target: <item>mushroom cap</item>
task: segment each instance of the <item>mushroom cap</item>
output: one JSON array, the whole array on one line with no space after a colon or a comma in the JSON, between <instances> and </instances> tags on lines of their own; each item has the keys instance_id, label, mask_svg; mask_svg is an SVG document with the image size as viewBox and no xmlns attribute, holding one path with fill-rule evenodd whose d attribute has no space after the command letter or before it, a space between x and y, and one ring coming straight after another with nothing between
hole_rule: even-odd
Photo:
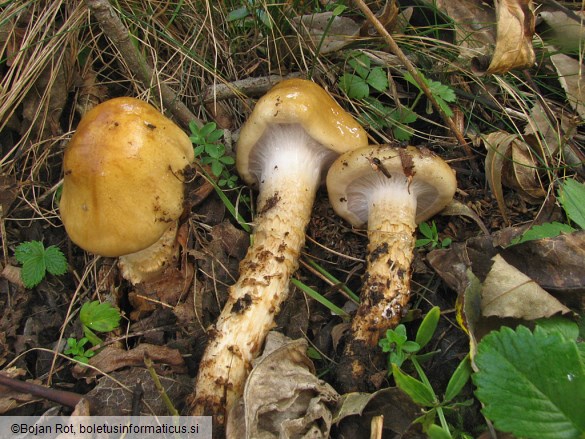
<instances>
[{"instance_id":1,"label":"mushroom cap","mask_svg":"<svg viewBox=\"0 0 585 439\"><path fill-rule=\"evenodd\" d=\"M457 184L454 170L438 156L427 149L419 149L412 146L401 148L384 146L361 148L341 155L330 167L327 176L327 186L330 202L336 213L354 226L359 227L367 223L369 206L368 196L379 186L388 185L389 190L406 190L417 197L416 224L425 221L446 207L452 199L456 190Z\"/></svg>"},{"instance_id":2,"label":"mushroom cap","mask_svg":"<svg viewBox=\"0 0 585 439\"><path fill-rule=\"evenodd\" d=\"M124 97L109 100L90 110L81 120L65 151L63 163L64 180L60 205L61 217L66 230L73 242L87 251L104 256L115 257L136 252L154 244L183 211L183 171L194 159L194 151L189 138L181 129L152 106L138 99Z\"/></svg>"},{"instance_id":3,"label":"mushroom cap","mask_svg":"<svg viewBox=\"0 0 585 439\"><path fill-rule=\"evenodd\" d=\"M256 185L258 177L253 166L256 145L271 146L267 143L260 141L269 128L280 124L299 125L315 140L324 147L338 154L368 145L367 134L358 122L337 103L324 89L310 80L296 79L288 79L277 84L257 102L250 116L241 129L237 145L237 153L236 166L241 177L247 184Z\"/></svg>"}]
</instances>

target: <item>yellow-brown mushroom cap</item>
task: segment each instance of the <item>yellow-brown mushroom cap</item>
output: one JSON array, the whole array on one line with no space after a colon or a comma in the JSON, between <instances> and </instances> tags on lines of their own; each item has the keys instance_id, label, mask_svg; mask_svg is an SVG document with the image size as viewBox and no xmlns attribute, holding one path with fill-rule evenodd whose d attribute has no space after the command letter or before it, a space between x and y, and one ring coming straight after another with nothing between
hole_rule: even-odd
<instances>
[{"instance_id":1,"label":"yellow-brown mushroom cap","mask_svg":"<svg viewBox=\"0 0 585 439\"><path fill-rule=\"evenodd\" d=\"M330 167L327 176L327 188L331 205L337 214L356 227L367 224L371 195L381 190L386 190L389 197L393 196L398 199L407 195L416 198L416 212L415 223L419 224L445 208L453 198L457 185L455 173L444 160L429 150L412 147L400 148L385 146L358 149L341 155Z\"/></svg>"},{"instance_id":2,"label":"yellow-brown mushroom cap","mask_svg":"<svg viewBox=\"0 0 585 439\"><path fill-rule=\"evenodd\" d=\"M69 237L80 247L92 253L110 257L115 257L139 251L155 243L183 211L184 169L194 160L194 152L188 136L177 126L152 106L136 98L114 98L95 107L83 117L66 149L63 162L64 180L60 206L61 217Z\"/></svg>"},{"instance_id":3,"label":"yellow-brown mushroom cap","mask_svg":"<svg viewBox=\"0 0 585 439\"><path fill-rule=\"evenodd\" d=\"M236 164L239 174L247 184L256 185L258 177L258 170L251 165L256 161L253 156L258 153L257 148L260 143L263 147L270 148L269 144L264 144L260 141L269 129L273 129L279 125L294 125L302 127L308 135L324 147L338 154L354 149L367 146L367 134L358 122L337 103L323 88L311 81L300 79L289 79L281 82L276 85L257 102L248 120L241 129L237 147L237 155Z\"/></svg>"}]
</instances>

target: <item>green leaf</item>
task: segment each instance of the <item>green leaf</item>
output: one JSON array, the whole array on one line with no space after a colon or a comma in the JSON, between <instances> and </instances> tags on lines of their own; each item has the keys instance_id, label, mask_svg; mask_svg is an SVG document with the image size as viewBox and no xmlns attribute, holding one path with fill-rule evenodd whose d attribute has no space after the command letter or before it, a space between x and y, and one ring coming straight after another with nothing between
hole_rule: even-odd
<instances>
[{"instance_id":1,"label":"green leaf","mask_svg":"<svg viewBox=\"0 0 585 439\"><path fill-rule=\"evenodd\" d=\"M581 229L585 229L585 184L580 183L573 179L568 179L563 181L559 190L559 200L569 219L578 225Z\"/></svg>"},{"instance_id":2,"label":"green leaf","mask_svg":"<svg viewBox=\"0 0 585 439\"><path fill-rule=\"evenodd\" d=\"M347 8L347 6L343 5L338 5L333 9L332 14L335 18L336 17L342 14Z\"/></svg>"},{"instance_id":3,"label":"green leaf","mask_svg":"<svg viewBox=\"0 0 585 439\"><path fill-rule=\"evenodd\" d=\"M435 332L440 316L440 308L436 306L429 311L421 323L416 334L415 341L419 344L421 349L428 344Z\"/></svg>"},{"instance_id":4,"label":"green leaf","mask_svg":"<svg viewBox=\"0 0 585 439\"><path fill-rule=\"evenodd\" d=\"M456 95L453 89L447 85L443 84L440 82L428 79L425 79L428 85L431 92L435 98L438 98L446 102L450 102L451 103L456 101Z\"/></svg>"},{"instance_id":5,"label":"green leaf","mask_svg":"<svg viewBox=\"0 0 585 439\"><path fill-rule=\"evenodd\" d=\"M392 366L392 370L397 386L404 392L417 404L427 407L431 407L435 404L435 399L433 394L424 383L402 372L400 368L393 364Z\"/></svg>"},{"instance_id":6,"label":"green leaf","mask_svg":"<svg viewBox=\"0 0 585 439\"><path fill-rule=\"evenodd\" d=\"M204 152L205 146L205 145L200 144L194 148L194 154L196 157L200 156L200 154ZM191 141L194 143L196 143L193 139L193 137L191 137Z\"/></svg>"},{"instance_id":7,"label":"green leaf","mask_svg":"<svg viewBox=\"0 0 585 439\"><path fill-rule=\"evenodd\" d=\"M515 238L511 241L510 245L514 245L529 241L553 237L558 236L564 233L569 234L577 230L567 224L556 222L551 223L544 223L540 225L536 225L527 230L521 235Z\"/></svg>"},{"instance_id":8,"label":"green leaf","mask_svg":"<svg viewBox=\"0 0 585 439\"><path fill-rule=\"evenodd\" d=\"M241 20L248 16L249 12L247 7L244 6L233 10L229 12L226 18L227 21L229 22Z\"/></svg>"},{"instance_id":9,"label":"green leaf","mask_svg":"<svg viewBox=\"0 0 585 439\"><path fill-rule=\"evenodd\" d=\"M418 352L421 348L421 346L417 343L413 341L406 341L401 347L402 350L407 353L413 353Z\"/></svg>"},{"instance_id":10,"label":"green leaf","mask_svg":"<svg viewBox=\"0 0 585 439\"><path fill-rule=\"evenodd\" d=\"M572 439L582 438L585 433L585 417L582 412L585 405L585 367L579 355L577 344L572 340L568 340L559 333L547 332L536 326L534 333L524 326L519 326L515 331L506 327L485 336L478 345L475 362L479 370L472 378L477 388L476 395L484 405L483 414L493 421L497 429L520 437L544 439Z\"/></svg>"},{"instance_id":11,"label":"green leaf","mask_svg":"<svg viewBox=\"0 0 585 439\"><path fill-rule=\"evenodd\" d=\"M266 28L271 30L273 27L273 25L271 17L265 10L260 9L256 9L256 15L264 25Z\"/></svg>"},{"instance_id":12,"label":"green leaf","mask_svg":"<svg viewBox=\"0 0 585 439\"><path fill-rule=\"evenodd\" d=\"M361 99L366 98L369 94L369 87L365 81L365 80L355 75L346 73L341 76L339 82L339 86L350 98L355 99Z\"/></svg>"},{"instance_id":13,"label":"green leaf","mask_svg":"<svg viewBox=\"0 0 585 439\"><path fill-rule=\"evenodd\" d=\"M303 283L297 279L293 278L290 281L294 286L298 288L306 294L328 308L331 312L345 319L349 319L349 315L344 309L340 308L323 296L313 289Z\"/></svg>"},{"instance_id":14,"label":"green leaf","mask_svg":"<svg viewBox=\"0 0 585 439\"><path fill-rule=\"evenodd\" d=\"M43 243L39 241L30 241L19 244L15 250L15 258L22 264L21 275L21 279L26 288L32 288L40 283L46 274L46 268L45 249Z\"/></svg>"},{"instance_id":15,"label":"green leaf","mask_svg":"<svg viewBox=\"0 0 585 439\"><path fill-rule=\"evenodd\" d=\"M540 319L535 322L545 333L555 332L559 333L567 339L570 340L576 340L579 336L579 327L577 323L570 320L566 318L559 316L552 316L554 317Z\"/></svg>"},{"instance_id":16,"label":"green leaf","mask_svg":"<svg viewBox=\"0 0 585 439\"><path fill-rule=\"evenodd\" d=\"M426 222L423 222L419 224L419 230L422 234L424 236L430 239L433 239L433 232L430 225Z\"/></svg>"},{"instance_id":17,"label":"green leaf","mask_svg":"<svg viewBox=\"0 0 585 439\"><path fill-rule=\"evenodd\" d=\"M214 161L211 161L211 169L213 174L217 177L221 176L222 172L224 168L222 163L216 160L212 160Z\"/></svg>"},{"instance_id":18,"label":"green leaf","mask_svg":"<svg viewBox=\"0 0 585 439\"><path fill-rule=\"evenodd\" d=\"M362 53L359 53L348 60L348 64L352 67L357 75L362 79L366 79L369 73L370 73L371 61L369 57Z\"/></svg>"},{"instance_id":19,"label":"green leaf","mask_svg":"<svg viewBox=\"0 0 585 439\"><path fill-rule=\"evenodd\" d=\"M428 238L424 238L420 239L417 239L415 242L415 247L417 248L422 247L432 242L433 242L433 240Z\"/></svg>"},{"instance_id":20,"label":"green leaf","mask_svg":"<svg viewBox=\"0 0 585 439\"><path fill-rule=\"evenodd\" d=\"M28 262L23 265L20 272L23 283L26 288L33 288L41 282L45 276L46 272L46 268L44 264L44 259L40 258L37 260Z\"/></svg>"},{"instance_id":21,"label":"green leaf","mask_svg":"<svg viewBox=\"0 0 585 439\"><path fill-rule=\"evenodd\" d=\"M216 142L223 137L224 133L224 131L222 130L216 130L212 132L207 136L207 141L210 143L214 143Z\"/></svg>"},{"instance_id":22,"label":"green leaf","mask_svg":"<svg viewBox=\"0 0 585 439\"><path fill-rule=\"evenodd\" d=\"M29 242L24 242L18 245L15 250L15 257L20 264L24 264L31 261L35 261L42 257L45 249L43 243L39 241L27 241Z\"/></svg>"},{"instance_id":23,"label":"green leaf","mask_svg":"<svg viewBox=\"0 0 585 439\"><path fill-rule=\"evenodd\" d=\"M427 436L431 439L452 439L452 437L450 433L446 431L438 425L437 424L434 424L430 425L427 431L426 430Z\"/></svg>"},{"instance_id":24,"label":"green leaf","mask_svg":"<svg viewBox=\"0 0 585 439\"><path fill-rule=\"evenodd\" d=\"M83 330L85 336L93 346L97 346L103 343L103 340L96 335L90 328L84 325L82 325Z\"/></svg>"},{"instance_id":25,"label":"green leaf","mask_svg":"<svg viewBox=\"0 0 585 439\"><path fill-rule=\"evenodd\" d=\"M196 123L195 121L190 121L189 124L189 128L191 133L197 133L199 132L199 128Z\"/></svg>"},{"instance_id":26,"label":"green leaf","mask_svg":"<svg viewBox=\"0 0 585 439\"><path fill-rule=\"evenodd\" d=\"M231 165L235 164L235 161L233 157L229 156L223 156L219 159L223 164L227 165Z\"/></svg>"},{"instance_id":27,"label":"green leaf","mask_svg":"<svg viewBox=\"0 0 585 439\"><path fill-rule=\"evenodd\" d=\"M199 134L204 138L207 139L210 134L214 131L216 130L217 126L215 122L208 122L199 130Z\"/></svg>"},{"instance_id":28,"label":"green leaf","mask_svg":"<svg viewBox=\"0 0 585 439\"><path fill-rule=\"evenodd\" d=\"M85 302L80 311L80 320L82 324L95 331L102 332L107 332L111 331L119 326L119 322L121 318L120 312L108 302L101 303L98 301Z\"/></svg>"},{"instance_id":29,"label":"green leaf","mask_svg":"<svg viewBox=\"0 0 585 439\"><path fill-rule=\"evenodd\" d=\"M451 245L452 241L452 239L450 238L446 238L441 241L441 247L444 248L445 248Z\"/></svg>"},{"instance_id":30,"label":"green leaf","mask_svg":"<svg viewBox=\"0 0 585 439\"><path fill-rule=\"evenodd\" d=\"M381 67L377 67L372 69L367 76L366 81L371 87L380 92L385 91L388 87L388 79L387 74Z\"/></svg>"},{"instance_id":31,"label":"green leaf","mask_svg":"<svg viewBox=\"0 0 585 439\"><path fill-rule=\"evenodd\" d=\"M57 247L53 245L46 248L44 255L45 264L46 270L50 273L54 275L61 275L67 272L67 261L62 251Z\"/></svg>"},{"instance_id":32,"label":"green leaf","mask_svg":"<svg viewBox=\"0 0 585 439\"><path fill-rule=\"evenodd\" d=\"M407 126L405 125L414 122L418 119L418 115L413 111L406 107L401 107L395 109L388 114L388 119L392 121L392 129L395 139L403 141L410 140L414 132L413 128Z\"/></svg>"},{"instance_id":33,"label":"green leaf","mask_svg":"<svg viewBox=\"0 0 585 439\"><path fill-rule=\"evenodd\" d=\"M471 364L470 359L468 354L461 362L456 369L448 382L447 387L445 392L444 401L448 402L454 399L458 395L469 380L472 372Z\"/></svg>"},{"instance_id":34,"label":"green leaf","mask_svg":"<svg viewBox=\"0 0 585 439\"><path fill-rule=\"evenodd\" d=\"M206 144L205 147L205 151L211 158L218 159L218 158L223 156L225 152L225 148L223 145L219 144Z\"/></svg>"}]
</instances>

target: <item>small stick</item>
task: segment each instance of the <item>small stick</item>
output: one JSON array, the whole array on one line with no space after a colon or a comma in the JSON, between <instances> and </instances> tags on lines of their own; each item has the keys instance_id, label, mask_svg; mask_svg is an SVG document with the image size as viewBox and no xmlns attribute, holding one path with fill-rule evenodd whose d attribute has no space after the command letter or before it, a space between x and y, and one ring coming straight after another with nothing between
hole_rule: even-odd
<instances>
[{"instance_id":1,"label":"small stick","mask_svg":"<svg viewBox=\"0 0 585 439\"><path fill-rule=\"evenodd\" d=\"M67 391L59 390L33 383L23 381L0 374L0 385L4 386L19 392L26 393L52 401L68 407L74 408L83 399L82 395Z\"/></svg>"},{"instance_id":2,"label":"small stick","mask_svg":"<svg viewBox=\"0 0 585 439\"><path fill-rule=\"evenodd\" d=\"M285 76L275 75L271 75L263 77L252 77L234 81L229 83L221 83L207 88L203 95L203 102L208 103L220 100L234 98L240 95L255 96L264 94L277 83L283 80L301 77L301 73L294 73Z\"/></svg>"},{"instance_id":3,"label":"small stick","mask_svg":"<svg viewBox=\"0 0 585 439\"><path fill-rule=\"evenodd\" d=\"M154 74L153 69L147 62L131 41L128 29L124 25L116 13L114 9L107 0L85 0L85 2L96 19L105 35L111 40L122 56L130 71L135 73L146 87L158 86L162 102L179 121L187 128L190 122L195 122L200 128L203 124L180 100L172 89L168 86L153 78Z\"/></svg>"}]
</instances>

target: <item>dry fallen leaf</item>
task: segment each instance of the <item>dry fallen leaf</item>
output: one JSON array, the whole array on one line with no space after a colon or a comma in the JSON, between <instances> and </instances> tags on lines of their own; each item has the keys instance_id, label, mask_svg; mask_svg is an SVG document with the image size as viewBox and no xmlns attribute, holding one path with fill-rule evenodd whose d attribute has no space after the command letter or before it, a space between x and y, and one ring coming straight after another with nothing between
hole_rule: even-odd
<instances>
[{"instance_id":1,"label":"dry fallen leaf","mask_svg":"<svg viewBox=\"0 0 585 439\"><path fill-rule=\"evenodd\" d=\"M558 78L561 85L565 91L568 100L571 106L579 115L583 119L585 119L585 79L583 73L583 67L579 61L567 55L560 53L551 54L550 59L558 73Z\"/></svg>"},{"instance_id":2,"label":"dry fallen leaf","mask_svg":"<svg viewBox=\"0 0 585 439\"><path fill-rule=\"evenodd\" d=\"M140 415L150 415L166 416L170 414L167 407L148 370L140 367L130 367L98 378L97 385L84 396L91 402L91 416L116 416L131 415L133 408L133 400L138 392L142 393L140 400ZM193 383L192 378L185 374L172 374L168 376L159 376L159 380L168 397L175 405L180 401L184 401L191 391Z\"/></svg>"},{"instance_id":3,"label":"dry fallen leaf","mask_svg":"<svg viewBox=\"0 0 585 439\"><path fill-rule=\"evenodd\" d=\"M271 332L267 338L264 354L257 359L246 383L243 396L228 418L227 437L234 437L256 439L281 438L327 438L332 424L332 412L339 397L337 393L330 385L316 377L313 364L306 354L307 342L303 339L292 341L279 333Z\"/></svg>"},{"instance_id":4,"label":"dry fallen leaf","mask_svg":"<svg viewBox=\"0 0 585 439\"><path fill-rule=\"evenodd\" d=\"M496 199L500 211L506 222L509 222L504 198L502 184L502 171L506 158L509 154L512 142L517 138L517 135L504 132L504 130L490 133L484 137L484 141L487 151L485 162L486 177L491 190Z\"/></svg>"},{"instance_id":5,"label":"dry fallen leaf","mask_svg":"<svg viewBox=\"0 0 585 439\"><path fill-rule=\"evenodd\" d=\"M534 147L522 140L521 136L501 131L496 131L483 136L484 144L487 150L485 162L486 177L491 190L495 197L502 215L507 222L508 220L502 186L512 188L526 201L530 203L540 203L547 193L538 173L539 160L533 151ZM530 136L525 136L526 140L530 140Z\"/></svg>"},{"instance_id":6,"label":"dry fallen leaf","mask_svg":"<svg viewBox=\"0 0 585 439\"><path fill-rule=\"evenodd\" d=\"M566 313L571 311L543 289L533 280L514 267L507 263L500 255L496 255L493 259L493 266L482 284L482 300L481 304L483 316L487 317L492 316L518 318L526 320L531 320L551 316L558 313Z\"/></svg>"},{"instance_id":7,"label":"dry fallen leaf","mask_svg":"<svg viewBox=\"0 0 585 439\"><path fill-rule=\"evenodd\" d=\"M497 74L502 74L514 69L526 68L532 66L535 61L535 56L532 44L532 38L534 34L535 21L532 0L500 0L495 2L496 6L497 24L497 34L496 45L492 59L486 73Z\"/></svg>"},{"instance_id":8,"label":"dry fallen leaf","mask_svg":"<svg viewBox=\"0 0 585 439\"><path fill-rule=\"evenodd\" d=\"M539 30L539 34L545 43L555 47L555 52L578 54L583 48L585 41L585 27L582 22L583 11L572 11L565 8L561 9L556 9L554 3L547 5L543 3L538 11L538 18L547 25L541 30Z\"/></svg>"},{"instance_id":9,"label":"dry fallen leaf","mask_svg":"<svg viewBox=\"0 0 585 439\"><path fill-rule=\"evenodd\" d=\"M339 424L345 436L354 439L370 438L370 425L372 418L378 415L383 415L384 437L408 437L412 439L426 437L420 432L420 437L413 424L420 415L420 407L415 404L412 399L396 387L382 389L371 394L354 392L343 395L339 402L334 420L335 424Z\"/></svg>"},{"instance_id":10,"label":"dry fallen leaf","mask_svg":"<svg viewBox=\"0 0 585 439\"><path fill-rule=\"evenodd\" d=\"M161 346L142 343L135 348L128 350L123 349L113 345L107 346L90 359L89 363L93 368L88 368L78 364L73 367L72 372L76 378L86 378L93 377L101 373L105 374L129 366L144 366L144 358L146 354L155 364L153 365L158 372L162 372L161 368L163 367L168 371L172 371L176 373L186 373L186 366L180 351L165 346Z\"/></svg>"},{"instance_id":11,"label":"dry fallen leaf","mask_svg":"<svg viewBox=\"0 0 585 439\"><path fill-rule=\"evenodd\" d=\"M550 292L567 304L578 306L580 299L585 292L585 231L578 231L568 235L563 235L531 241L505 248L515 236L519 236L525 229L514 227L501 230L491 235L472 238L463 243L455 243L447 249L435 250L428 254L427 259L433 268L450 287L460 293L465 289L468 283L466 271L469 267L483 281L491 269L493 262L491 258L498 254L502 255L506 261L538 283L541 287Z\"/></svg>"},{"instance_id":12,"label":"dry fallen leaf","mask_svg":"<svg viewBox=\"0 0 585 439\"><path fill-rule=\"evenodd\" d=\"M487 48L493 46L496 40L495 14L493 8L484 2L479 2L475 0L436 0L432 2L428 1L451 18L455 24L455 29L456 33L455 42L460 49L463 55L474 56L487 53Z\"/></svg>"},{"instance_id":13,"label":"dry fallen leaf","mask_svg":"<svg viewBox=\"0 0 585 439\"><path fill-rule=\"evenodd\" d=\"M469 218L476 222L476 223L485 235L489 235L489 231L481 219L473 209L466 205L456 200L452 200L446 208L441 211L441 215L452 216L464 216Z\"/></svg>"},{"instance_id":14,"label":"dry fallen leaf","mask_svg":"<svg viewBox=\"0 0 585 439\"><path fill-rule=\"evenodd\" d=\"M539 136L542 141L540 149L545 157L554 157L564 144L575 136L578 123L578 119L561 108L547 103L549 108L547 113L540 102L536 102L531 109L524 131L525 135ZM549 118L549 114L554 117L552 121Z\"/></svg>"},{"instance_id":15,"label":"dry fallen leaf","mask_svg":"<svg viewBox=\"0 0 585 439\"><path fill-rule=\"evenodd\" d=\"M341 16L334 16L332 12L325 12L321 13L311 14L292 18L292 23L304 42L309 42L314 49L319 47L319 53L324 54L336 51L354 42L359 36L361 25L349 18Z\"/></svg>"}]
</instances>

